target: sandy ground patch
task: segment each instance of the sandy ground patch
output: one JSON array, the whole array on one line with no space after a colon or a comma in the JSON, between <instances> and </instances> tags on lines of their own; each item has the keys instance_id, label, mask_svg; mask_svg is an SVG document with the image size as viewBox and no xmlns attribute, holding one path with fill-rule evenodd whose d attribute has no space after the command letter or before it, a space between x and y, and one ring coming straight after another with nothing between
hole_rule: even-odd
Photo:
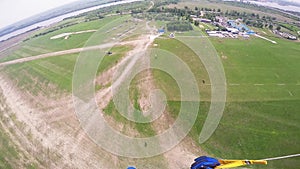
<instances>
[{"instance_id":1,"label":"sandy ground patch","mask_svg":"<svg viewBox=\"0 0 300 169\"><path fill-rule=\"evenodd\" d=\"M51 40L57 39L61 38L68 39L68 38L70 35L74 35L86 33L96 32L98 30L87 30L83 31L73 32L64 33L50 37Z\"/></svg>"},{"instance_id":2,"label":"sandy ground patch","mask_svg":"<svg viewBox=\"0 0 300 169\"><path fill-rule=\"evenodd\" d=\"M106 160L111 158L111 154L105 152L92 142L83 132L74 114L72 106L72 100L70 95L58 100L50 100L46 97L38 96L40 97L33 96L18 90L14 84L8 79L1 75L0 86L6 99L6 104L10 107L12 112L16 115L17 119L14 123L22 123L24 127L14 130L24 134L14 134L21 141L20 143L21 147L26 153L31 155L31 158L40 161L40 165L49 168L107 168L111 167ZM34 108L36 103L41 104L42 109ZM28 102L29 99L31 103Z\"/></svg>"}]
</instances>

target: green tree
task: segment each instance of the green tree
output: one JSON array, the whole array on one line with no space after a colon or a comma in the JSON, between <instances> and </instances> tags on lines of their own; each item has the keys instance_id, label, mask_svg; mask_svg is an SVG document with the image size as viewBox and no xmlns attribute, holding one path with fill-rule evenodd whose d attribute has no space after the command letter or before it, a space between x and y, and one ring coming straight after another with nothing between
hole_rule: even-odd
<instances>
[{"instance_id":1,"label":"green tree","mask_svg":"<svg viewBox=\"0 0 300 169\"><path fill-rule=\"evenodd\" d=\"M280 31L281 29L281 27L279 26L277 26L276 30Z\"/></svg>"},{"instance_id":2,"label":"green tree","mask_svg":"<svg viewBox=\"0 0 300 169\"><path fill-rule=\"evenodd\" d=\"M270 31L271 30L273 30L273 25L271 23L269 26Z\"/></svg>"}]
</instances>

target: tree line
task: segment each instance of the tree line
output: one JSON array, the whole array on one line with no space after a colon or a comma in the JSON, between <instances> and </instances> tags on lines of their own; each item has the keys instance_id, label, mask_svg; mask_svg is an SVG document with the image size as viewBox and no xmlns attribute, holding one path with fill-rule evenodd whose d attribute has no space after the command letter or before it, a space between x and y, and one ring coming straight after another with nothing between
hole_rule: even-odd
<instances>
[{"instance_id":1,"label":"tree line","mask_svg":"<svg viewBox=\"0 0 300 169\"><path fill-rule=\"evenodd\" d=\"M190 22L184 21L174 21L167 23L167 30L170 31L188 31L193 30L192 26L191 26Z\"/></svg>"}]
</instances>

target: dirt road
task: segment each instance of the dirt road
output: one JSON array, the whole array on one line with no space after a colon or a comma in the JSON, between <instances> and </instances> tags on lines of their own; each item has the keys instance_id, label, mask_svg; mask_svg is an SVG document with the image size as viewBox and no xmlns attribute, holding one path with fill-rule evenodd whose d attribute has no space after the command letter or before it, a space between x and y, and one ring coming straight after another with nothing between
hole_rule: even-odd
<instances>
[{"instance_id":1,"label":"dirt road","mask_svg":"<svg viewBox=\"0 0 300 169\"><path fill-rule=\"evenodd\" d=\"M122 42L116 43L118 42L112 43L110 43L94 46L79 48L77 48L66 50L54 52L43 54L35 56L32 56L24 58L17 59L5 62L0 63L0 66L4 66L14 64L26 62L50 57L59 56L70 54L78 53L86 51L96 50L103 49L107 49L112 47L116 45L124 45L129 44L136 43L139 41L125 41L127 42Z\"/></svg>"}]
</instances>

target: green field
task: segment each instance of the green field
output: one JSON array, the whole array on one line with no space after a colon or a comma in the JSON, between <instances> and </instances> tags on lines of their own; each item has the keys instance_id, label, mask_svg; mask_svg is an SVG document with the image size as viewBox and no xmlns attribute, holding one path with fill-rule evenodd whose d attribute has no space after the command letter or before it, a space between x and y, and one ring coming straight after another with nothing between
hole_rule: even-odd
<instances>
[{"instance_id":1,"label":"green field","mask_svg":"<svg viewBox=\"0 0 300 169\"><path fill-rule=\"evenodd\" d=\"M6 57L0 59L0 62L3 62L20 58L31 56L35 56L41 54L71 49L75 48L79 48L94 45L98 45L102 44L106 40L110 40L109 37L113 38L113 36L117 38L119 33L121 33L126 30L130 27L131 23L126 21L131 18L125 15L121 17L117 16L106 17L102 19L88 22L82 22L66 28L60 29L42 36L39 36L31 39L20 44L17 50L13 51ZM65 33L84 31L88 30L95 30L99 31L95 33L94 32L70 35L68 39L61 38L57 39L50 39L51 37ZM96 35L100 35L95 43L88 43L88 41L92 36ZM109 34L105 32L102 32L103 28L105 31L110 30ZM45 31L40 32L47 32L47 30L43 30ZM116 27L118 29L113 29Z\"/></svg>"},{"instance_id":2,"label":"green field","mask_svg":"<svg viewBox=\"0 0 300 169\"><path fill-rule=\"evenodd\" d=\"M228 56L223 61L226 73L227 83L240 84L239 86L228 86L228 93L226 109L222 120L220 126L215 134L205 146L211 148L213 152L219 152L222 157L231 158L235 158L242 155L246 158L260 158L284 155L287 154L299 153L300 148L299 144L300 136L299 132L300 124L298 123L300 119L299 109L300 97L299 83L300 59L299 55L300 49L300 43L296 43L278 38L272 38L279 44L272 44L266 41L259 39L254 39L242 41L230 40L223 40L211 39L219 53ZM299 163L296 158L269 163L271 168L295 168Z\"/></svg>"},{"instance_id":3,"label":"green field","mask_svg":"<svg viewBox=\"0 0 300 169\"><path fill-rule=\"evenodd\" d=\"M130 23L125 20L129 19L128 15L123 17L109 17L100 21L96 21L86 22L62 29L34 39L24 42L18 50L14 51L12 55L2 58L2 62L19 58L38 55L39 54L46 53L51 51L64 50L86 46L103 44L108 40L107 33L101 31L101 27L103 27L107 30L110 29L114 29L111 33L111 37L127 29ZM80 53L76 53L74 54L69 54L60 56L56 56L27 62L10 65L3 69L5 73L14 78L14 80L20 89L27 90L36 95L40 92L42 92L47 95L51 95L49 90L43 90L47 88L57 88L60 90L51 91L51 93L55 92L57 94L61 91L72 92L72 78L75 64ZM98 74L106 70L116 64L128 51L132 49L132 46L128 45L124 45L122 46L115 46L110 49L102 49L111 51L113 55L105 55L98 69ZM74 35L75 40L71 38L67 40L62 39L50 40L51 36L59 34L63 32L76 31L91 29L99 29L100 31L93 35L94 39L88 40L91 36L91 33L85 34ZM116 29L115 30L115 25L124 25ZM97 54L97 49L92 53ZM59 42L65 43L67 45L60 44ZM34 50L41 50L39 51L32 51ZM102 38L98 38L99 35Z\"/></svg>"},{"instance_id":4,"label":"green field","mask_svg":"<svg viewBox=\"0 0 300 169\"><path fill-rule=\"evenodd\" d=\"M207 73L202 63L198 56L185 45L179 41L175 39L169 39L159 38L155 40L155 42L158 46L157 48L165 50L175 54L177 56L185 62L189 66L191 70L194 74L198 84L198 87L200 91L201 95L201 99L205 100L209 100L210 98L210 87L202 83L202 80L205 80L207 84L208 82L209 84L209 78ZM176 101L180 100L180 97L179 88L175 85L176 83L173 78L169 75L161 71L154 71L154 75L156 80L160 81L157 85L164 90L167 95L169 100ZM157 57L165 57L160 55Z\"/></svg>"},{"instance_id":5,"label":"green field","mask_svg":"<svg viewBox=\"0 0 300 169\"><path fill-rule=\"evenodd\" d=\"M296 43L278 38L271 38L279 44L271 44L270 42L256 38L252 38L248 40L218 39L211 39L217 51L219 52L220 56L226 56L226 59L222 59L225 68L228 87L228 95L227 100L232 101L258 101L281 100L298 100L300 97L299 82L300 84L300 74L296 72L300 71L300 58L298 55L300 51L300 43Z\"/></svg>"},{"instance_id":6,"label":"green field","mask_svg":"<svg viewBox=\"0 0 300 169\"><path fill-rule=\"evenodd\" d=\"M43 90L52 87L50 86L54 85L62 91L72 92L72 80L74 67L79 54L70 54L66 55L53 57L22 63L6 66L8 67L4 70L9 76L14 77L14 79L19 88L29 91L36 95L40 92L45 92L42 94L51 95L49 92L53 93L55 91ZM104 56L104 57L98 69L98 74L106 70L114 65L125 55L127 51L132 48L129 46L116 46L110 50L114 54ZM57 94L60 92L58 89Z\"/></svg>"},{"instance_id":7,"label":"green field","mask_svg":"<svg viewBox=\"0 0 300 169\"><path fill-rule=\"evenodd\" d=\"M298 73L300 70L300 44L279 38L269 37L279 44L273 44L267 41L256 38L252 38L247 40L239 39L225 39L211 38L210 40L215 47L223 64L225 71L227 83L227 101L223 117L216 131L208 141L200 146L210 153L218 157L225 158L236 158L259 159L269 157L299 153L300 147L299 141L300 139L300 116L299 112L300 106L300 74ZM179 56L186 61L198 78L201 75L196 72L204 68L199 64L191 64L192 56L182 43L174 39L157 39L155 43L159 44L159 48L172 52ZM154 72L157 82L169 96L168 109L176 116L174 112L178 112L180 107L180 102L174 101L172 94L178 92L178 87L174 86L175 81L165 74ZM199 115L195 125L191 131L190 136L197 141L209 107L210 103L206 101L202 101L200 107ZM268 168L294 168L300 164L298 159L289 159L285 160L270 162ZM207 88L201 88L200 84L200 94L207 92ZM205 77L205 70L200 74ZM179 45L181 50L176 50Z\"/></svg>"}]
</instances>

